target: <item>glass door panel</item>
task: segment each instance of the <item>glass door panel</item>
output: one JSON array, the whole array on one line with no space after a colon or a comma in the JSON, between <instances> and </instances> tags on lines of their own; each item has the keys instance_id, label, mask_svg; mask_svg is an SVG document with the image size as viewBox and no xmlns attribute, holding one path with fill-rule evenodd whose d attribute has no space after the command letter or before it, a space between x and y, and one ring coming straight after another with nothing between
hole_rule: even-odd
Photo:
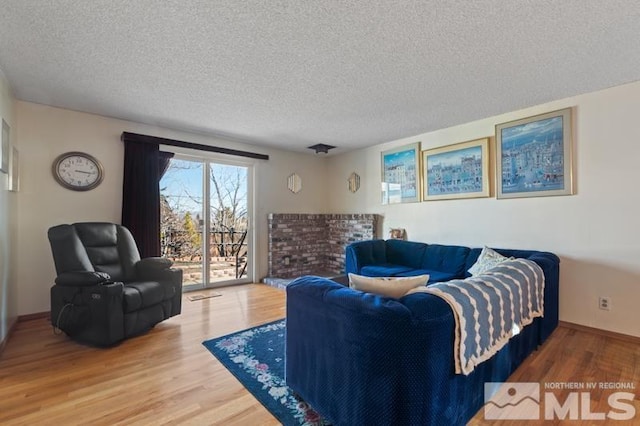
<instances>
[{"instance_id":1,"label":"glass door panel","mask_svg":"<svg viewBox=\"0 0 640 426\"><path fill-rule=\"evenodd\" d=\"M248 167L226 164L210 163L209 168L209 201L210 211L209 218L210 222L209 233L209 277L210 283L218 283L233 280L243 280L248 278L249 229L248 206Z\"/></svg>"},{"instance_id":2,"label":"glass door panel","mask_svg":"<svg viewBox=\"0 0 640 426\"><path fill-rule=\"evenodd\" d=\"M162 255L173 260L174 266L183 270L183 288L188 289L202 288L205 284L203 262L204 222L203 176L205 164L200 161L193 161L173 158L166 172L160 182L161 220L161 245Z\"/></svg>"}]
</instances>

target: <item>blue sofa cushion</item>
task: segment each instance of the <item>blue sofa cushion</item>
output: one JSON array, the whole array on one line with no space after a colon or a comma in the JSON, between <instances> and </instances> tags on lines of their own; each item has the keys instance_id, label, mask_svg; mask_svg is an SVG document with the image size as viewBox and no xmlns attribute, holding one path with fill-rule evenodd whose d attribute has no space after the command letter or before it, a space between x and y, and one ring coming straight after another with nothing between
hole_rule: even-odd
<instances>
[{"instance_id":1,"label":"blue sofa cushion","mask_svg":"<svg viewBox=\"0 0 640 426\"><path fill-rule=\"evenodd\" d=\"M363 241L350 244L347 253L347 257L346 262L355 270L347 270L350 272L361 273L360 268L367 265L373 265L385 263L387 262L386 251L386 245L384 240L373 240L369 241Z\"/></svg>"},{"instance_id":2,"label":"blue sofa cushion","mask_svg":"<svg viewBox=\"0 0 640 426\"><path fill-rule=\"evenodd\" d=\"M449 245L429 244L426 248L420 269L433 270L452 273L460 277L464 276L466 270L465 267L470 249L466 247Z\"/></svg>"},{"instance_id":3,"label":"blue sofa cushion","mask_svg":"<svg viewBox=\"0 0 640 426\"><path fill-rule=\"evenodd\" d=\"M408 266L415 269L420 268L424 255L427 244L423 243L408 241L393 239L386 240L386 260L388 263Z\"/></svg>"},{"instance_id":4,"label":"blue sofa cushion","mask_svg":"<svg viewBox=\"0 0 640 426\"><path fill-rule=\"evenodd\" d=\"M456 274L447 272L423 269L415 269L408 271L399 273L395 276L402 277L416 276L419 275L428 274L430 277L427 285L434 283L439 282L449 281L460 277Z\"/></svg>"},{"instance_id":5,"label":"blue sofa cushion","mask_svg":"<svg viewBox=\"0 0 640 426\"><path fill-rule=\"evenodd\" d=\"M373 265L361 267L361 275L364 275L372 277L386 277L401 276L400 274L413 271L411 267L399 265L388 263ZM422 274L413 274L406 276L420 275Z\"/></svg>"}]
</instances>

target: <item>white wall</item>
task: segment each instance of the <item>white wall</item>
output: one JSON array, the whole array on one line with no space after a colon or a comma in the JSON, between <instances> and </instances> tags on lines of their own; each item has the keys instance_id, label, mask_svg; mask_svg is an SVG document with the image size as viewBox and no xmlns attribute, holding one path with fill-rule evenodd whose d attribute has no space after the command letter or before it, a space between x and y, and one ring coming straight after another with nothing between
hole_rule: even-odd
<instances>
[{"instance_id":1,"label":"white wall","mask_svg":"<svg viewBox=\"0 0 640 426\"><path fill-rule=\"evenodd\" d=\"M329 199L329 210L336 213L377 213L384 216L383 230L385 238L390 227L406 227L409 240L476 246L484 245L507 248L544 250L554 252L561 258L560 303L560 320L632 335L640 336L640 201L638 186L640 179L640 82L630 84L562 100L384 144L330 158L327 177L329 187L345 189L333 191ZM506 199L493 198L437 201L385 206L380 204L380 151L421 140L423 150L493 135L496 124L564 108L574 106L574 161L576 194L571 196ZM353 170L362 176L362 188L355 195L346 190L346 179ZM612 303L611 312L598 309L598 296L610 296Z\"/></svg>"},{"instance_id":2,"label":"white wall","mask_svg":"<svg viewBox=\"0 0 640 426\"><path fill-rule=\"evenodd\" d=\"M125 131L268 154L269 161L255 161L256 251L256 281L266 276L268 251L266 214L273 212L286 213L324 213L326 208L326 186L324 182L326 163L313 156L247 145L193 134L25 102L17 102L17 117L20 140L22 171L21 190L18 197L19 231L20 238L18 250L17 273L19 288L17 311L19 315L49 311L49 289L55 277L53 262L46 234L49 227L57 224L84 221L111 221L120 223L121 214L122 178L124 148L119 136ZM51 170L52 162L60 153L77 150L90 153L101 161L105 169L104 181L96 189L86 192L75 192L63 188L54 181ZM296 171L303 179L303 191L294 195L286 188L286 177Z\"/></svg>"},{"instance_id":3,"label":"white wall","mask_svg":"<svg viewBox=\"0 0 640 426\"><path fill-rule=\"evenodd\" d=\"M17 291L15 271L16 253L16 193L8 192L8 174L0 173L0 342L4 341L12 324L16 320L17 314L16 305ZM17 129L15 125L14 102L9 85L0 69L0 118L4 119L10 127L10 142L16 147L17 136Z\"/></svg>"}]
</instances>

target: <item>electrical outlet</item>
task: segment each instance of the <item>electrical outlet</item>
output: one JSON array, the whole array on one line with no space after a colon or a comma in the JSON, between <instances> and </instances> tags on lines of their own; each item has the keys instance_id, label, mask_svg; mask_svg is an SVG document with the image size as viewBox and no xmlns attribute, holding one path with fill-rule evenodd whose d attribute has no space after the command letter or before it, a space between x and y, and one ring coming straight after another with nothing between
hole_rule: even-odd
<instances>
[{"instance_id":1,"label":"electrical outlet","mask_svg":"<svg viewBox=\"0 0 640 426\"><path fill-rule=\"evenodd\" d=\"M599 308L603 310L607 310L607 311L611 310L611 301L609 297L600 297L599 300Z\"/></svg>"},{"instance_id":2,"label":"electrical outlet","mask_svg":"<svg viewBox=\"0 0 640 426\"><path fill-rule=\"evenodd\" d=\"M289 256L285 256L284 255L283 260L284 265L290 265L291 261L291 257Z\"/></svg>"}]
</instances>

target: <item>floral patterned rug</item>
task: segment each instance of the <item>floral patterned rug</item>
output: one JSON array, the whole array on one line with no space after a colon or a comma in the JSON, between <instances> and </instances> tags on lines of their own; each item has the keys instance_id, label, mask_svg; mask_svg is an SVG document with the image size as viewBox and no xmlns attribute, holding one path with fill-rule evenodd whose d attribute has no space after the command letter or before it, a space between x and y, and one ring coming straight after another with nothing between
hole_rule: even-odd
<instances>
[{"instance_id":1,"label":"floral patterned rug","mask_svg":"<svg viewBox=\"0 0 640 426\"><path fill-rule=\"evenodd\" d=\"M308 404L296 397L291 389L287 387L284 378L284 346L285 320L283 319L253 328L203 342L203 344L248 390L260 402L285 426L301 425L310 426L319 426L330 425L327 421L323 420Z\"/></svg>"}]
</instances>

